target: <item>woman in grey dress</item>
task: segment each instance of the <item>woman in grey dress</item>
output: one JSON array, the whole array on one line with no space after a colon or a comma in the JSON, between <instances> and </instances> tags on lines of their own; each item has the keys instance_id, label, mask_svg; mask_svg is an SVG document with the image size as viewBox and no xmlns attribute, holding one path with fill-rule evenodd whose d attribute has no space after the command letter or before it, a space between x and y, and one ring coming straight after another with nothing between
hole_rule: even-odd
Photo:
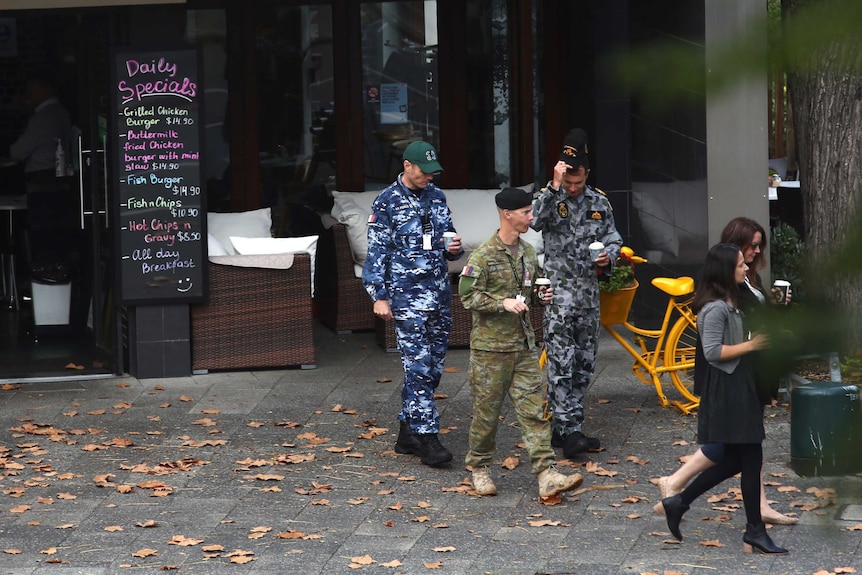
<instances>
[{"instance_id":1,"label":"woman in grey dress","mask_svg":"<svg viewBox=\"0 0 862 575\"><path fill-rule=\"evenodd\" d=\"M682 540L679 524L683 515L697 497L727 479L741 472L741 486L747 523L743 538L745 552L751 552L753 547L764 553L787 553L785 549L774 544L767 533L760 511L760 471L762 463L762 441L765 436L763 422L763 405L759 398L748 354L768 346L768 338L760 333L746 339L739 309L739 284L744 282L748 267L738 246L731 244L717 244L710 249L705 260L701 281L691 308L697 315L698 332L707 366L703 372L701 401L698 413L698 443L724 443L725 454L721 461L700 474L679 494L663 499L661 503L671 532L677 539Z\"/></svg>"}]
</instances>

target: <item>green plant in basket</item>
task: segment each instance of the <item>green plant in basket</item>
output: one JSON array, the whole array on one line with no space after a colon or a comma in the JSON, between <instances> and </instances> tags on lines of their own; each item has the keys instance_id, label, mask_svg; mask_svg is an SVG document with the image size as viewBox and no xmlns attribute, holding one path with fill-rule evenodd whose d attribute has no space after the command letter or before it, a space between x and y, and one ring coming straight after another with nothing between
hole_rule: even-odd
<instances>
[{"instance_id":1,"label":"green plant in basket","mask_svg":"<svg viewBox=\"0 0 862 575\"><path fill-rule=\"evenodd\" d=\"M623 246L617 259L615 264L613 273L609 275L603 270L599 269L599 290L605 292L614 292L626 288L635 286L634 267L635 263L645 263L647 260L639 256L635 255L633 250L627 246Z\"/></svg>"}]
</instances>

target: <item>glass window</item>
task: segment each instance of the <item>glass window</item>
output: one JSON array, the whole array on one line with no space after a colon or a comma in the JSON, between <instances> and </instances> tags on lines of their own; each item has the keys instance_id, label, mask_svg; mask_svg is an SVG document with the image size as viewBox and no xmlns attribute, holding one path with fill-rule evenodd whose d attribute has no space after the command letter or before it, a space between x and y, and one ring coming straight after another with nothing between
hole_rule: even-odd
<instances>
[{"instance_id":1,"label":"glass window","mask_svg":"<svg viewBox=\"0 0 862 575\"><path fill-rule=\"evenodd\" d=\"M403 2L374 2L361 4L362 56L362 82L364 109L365 170L368 189L379 189L381 184L393 181L402 168L401 156L405 147L412 141L426 140L439 149L439 132L437 82L437 1L416 1Z\"/></svg>"},{"instance_id":2,"label":"glass window","mask_svg":"<svg viewBox=\"0 0 862 575\"><path fill-rule=\"evenodd\" d=\"M511 186L511 157L510 90L509 29L506 0L470 0L466 5L468 34L466 40L466 70L469 142L468 146L470 161L470 186L477 188L493 188ZM520 138L529 138L531 134L521 134Z\"/></svg>"},{"instance_id":3,"label":"glass window","mask_svg":"<svg viewBox=\"0 0 862 575\"><path fill-rule=\"evenodd\" d=\"M313 220L308 211L325 205L328 190L335 189L335 133L333 76L332 23L331 7L326 5L291 6L261 5L256 14L256 63L258 102L261 197L261 207L272 207L274 229L277 235L305 235L319 232L306 228Z\"/></svg>"},{"instance_id":4,"label":"glass window","mask_svg":"<svg viewBox=\"0 0 862 575\"><path fill-rule=\"evenodd\" d=\"M188 10L186 21L186 41L199 47L202 53L204 93L203 97L204 121L204 136L203 174L206 185L208 211L230 211L230 182L229 177L230 153L227 117L228 91L226 68L226 23L224 10Z\"/></svg>"}]
</instances>

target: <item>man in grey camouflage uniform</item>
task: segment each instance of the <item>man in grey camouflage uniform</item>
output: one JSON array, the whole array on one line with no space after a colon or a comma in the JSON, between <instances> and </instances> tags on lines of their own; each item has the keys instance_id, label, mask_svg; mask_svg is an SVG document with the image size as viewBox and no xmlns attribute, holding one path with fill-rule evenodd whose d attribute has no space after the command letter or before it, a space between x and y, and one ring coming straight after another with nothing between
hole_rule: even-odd
<instances>
[{"instance_id":1,"label":"man in grey camouflage uniform","mask_svg":"<svg viewBox=\"0 0 862 575\"><path fill-rule=\"evenodd\" d=\"M383 320L394 320L396 337L405 375L402 391L402 409L399 415L400 427L395 452L419 455L422 463L431 466L440 466L452 460L452 454L438 442L439 416L433 396L442 375L451 325L451 291L447 260L455 260L463 255L460 238L456 236L446 245L442 234L455 231L443 192L432 183L434 174L442 171L434 148L426 142L418 141L410 144L403 153L404 170L395 182L382 191L373 202L367 228L368 252L363 271L363 285L373 301L373 312Z\"/></svg>"},{"instance_id":2,"label":"man in grey camouflage uniform","mask_svg":"<svg viewBox=\"0 0 862 575\"><path fill-rule=\"evenodd\" d=\"M532 194L516 188L506 188L495 196L500 219L500 229L472 254L460 277L459 292L464 307L472 312L471 348L469 378L472 400L472 417L466 463L471 469L473 489L480 495L496 495L496 489L489 471L496 449L496 434L502 405L507 393L511 399L531 462L531 471L538 475L539 493L542 498L573 489L583 483L580 474L567 476L557 471L552 447L550 423L544 418L543 405L546 392L539 366L534 332L529 319L529 306L547 302L554 291L550 288L532 289L539 270L535 249L520 238L532 221Z\"/></svg>"},{"instance_id":3,"label":"man in grey camouflage uniform","mask_svg":"<svg viewBox=\"0 0 862 575\"><path fill-rule=\"evenodd\" d=\"M533 205L535 218L531 226L542 233L544 245L544 272L557 289L544 315L544 341L548 359L549 391L548 398L554 426L552 445L563 448L564 455L570 458L589 449L598 449L601 443L597 438L585 436L582 429L584 419L583 398L594 372L600 325L598 273L611 273L622 246L622 239L616 229L611 206L604 194L586 185L589 170L586 132L575 128L567 134L561 155L554 168L553 179L539 193ZM588 245L596 241L604 243L604 250L593 262Z\"/></svg>"}]
</instances>

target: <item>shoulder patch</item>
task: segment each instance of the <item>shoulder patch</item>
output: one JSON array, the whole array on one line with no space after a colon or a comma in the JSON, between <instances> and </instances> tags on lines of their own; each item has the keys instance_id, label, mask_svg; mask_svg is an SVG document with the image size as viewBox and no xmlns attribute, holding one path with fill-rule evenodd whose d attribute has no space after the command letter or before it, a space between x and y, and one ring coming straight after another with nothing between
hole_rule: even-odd
<instances>
[{"instance_id":1,"label":"shoulder patch","mask_svg":"<svg viewBox=\"0 0 862 575\"><path fill-rule=\"evenodd\" d=\"M377 215L372 213L372 214L369 215L368 222L366 223L372 223L376 222L377 218Z\"/></svg>"},{"instance_id":2,"label":"shoulder patch","mask_svg":"<svg viewBox=\"0 0 862 575\"><path fill-rule=\"evenodd\" d=\"M598 193L603 196L606 196L605 192L599 188L598 189L597 187L593 189Z\"/></svg>"},{"instance_id":3,"label":"shoulder patch","mask_svg":"<svg viewBox=\"0 0 862 575\"><path fill-rule=\"evenodd\" d=\"M603 220L604 218L603 214L598 211L593 211L590 217L592 219L598 221Z\"/></svg>"},{"instance_id":4,"label":"shoulder patch","mask_svg":"<svg viewBox=\"0 0 862 575\"><path fill-rule=\"evenodd\" d=\"M466 277L472 277L474 278L479 276L479 271L472 265L467 265L463 267L460 275Z\"/></svg>"}]
</instances>

